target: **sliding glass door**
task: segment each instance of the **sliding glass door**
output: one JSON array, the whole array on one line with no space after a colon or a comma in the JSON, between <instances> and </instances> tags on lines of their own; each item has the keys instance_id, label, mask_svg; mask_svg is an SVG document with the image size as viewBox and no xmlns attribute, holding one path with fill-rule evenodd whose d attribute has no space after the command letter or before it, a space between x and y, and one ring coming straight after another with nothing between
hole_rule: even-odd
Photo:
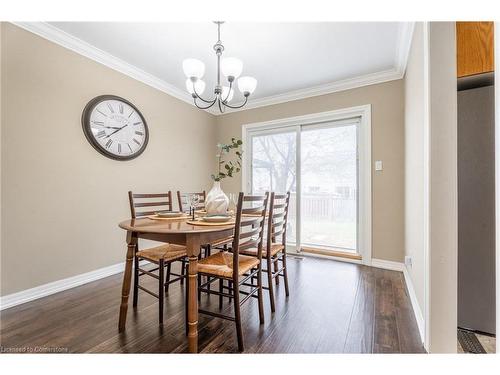
<instances>
[{"instance_id":1,"label":"sliding glass door","mask_svg":"<svg viewBox=\"0 0 500 375\"><path fill-rule=\"evenodd\" d=\"M283 192L291 191L291 199L288 232L288 241L299 250L313 250L358 253L358 129L359 119L353 119L317 124L308 124L270 129L262 129L251 130L247 134L248 151L246 168L247 190L257 194L267 191Z\"/></svg>"}]
</instances>

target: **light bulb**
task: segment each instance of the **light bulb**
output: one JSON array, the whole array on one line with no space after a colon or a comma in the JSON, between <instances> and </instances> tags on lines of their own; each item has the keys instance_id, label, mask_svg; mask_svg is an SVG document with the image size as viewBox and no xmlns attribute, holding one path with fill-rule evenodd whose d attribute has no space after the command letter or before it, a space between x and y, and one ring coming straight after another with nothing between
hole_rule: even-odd
<instances>
[{"instance_id":1,"label":"light bulb","mask_svg":"<svg viewBox=\"0 0 500 375\"><path fill-rule=\"evenodd\" d=\"M247 76L243 76L245 77L240 77L238 80L238 87L241 92L246 96L252 94L255 90L257 84L257 80L255 78Z\"/></svg>"},{"instance_id":2,"label":"light bulb","mask_svg":"<svg viewBox=\"0 0 500 375\"><path fill-rule=\"evenodd\" d=\"M237 78L241 75L243 67L243 63L239 59L231 57L229 57L221 60L221 70L224 75L225 76L229 78L231 77L231 81L236 78Z\"/></svg>"},{"instance_id":3,"label":"light bulb","mask_svg":"<svg viewBox=\"0 0 500 375\"><path fill-rule=\"evenodd\" d=\"M194 77L199 79L203 77L205 70L205 66L203 62L199 60L191 58L190 58L183 60L183 70L185 74L188 78L190 78Z\"/></svg>"},{"instance_id":4,"label":"light bulb","mask_svg":"<svg viewBox=\"0 0 500 375\"><path fill-rule=\"evenodd\" d=\"M193 82L189 77L186 81L186 88L189 93L193 95L194 94L194 90L195 88L196 90L196 94L200 95L204 92L205 86L205 82L199 79L194 82L194 88L193 87Z\"/></svg>"}]
</instances>

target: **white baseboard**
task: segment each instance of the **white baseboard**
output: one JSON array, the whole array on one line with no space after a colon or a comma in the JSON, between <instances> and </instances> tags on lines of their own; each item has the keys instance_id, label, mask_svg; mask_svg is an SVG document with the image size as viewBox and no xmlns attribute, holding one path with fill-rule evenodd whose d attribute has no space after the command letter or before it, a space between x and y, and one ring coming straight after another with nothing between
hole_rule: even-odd
<instances>
[{"instance_id":1,"label":"white baseboard","mask_svg":"<svg viewBox=\"0 0 500 375\"><path fill-rule=\"evenodd\" d=\"M413 283L407 268L404 263L398 262L389 261L380 259L372 259L372 267L380 268L385 269L403 272L404 277L405 281L408 291L412 307L417 324L420 336L422 343L424 343L424 337L425 327L423 315L417 299Z\"/></svg>"},{"instance_id":2,"label":"white baseboard","mask_svg":"<svg viewBox=\"0 0 500 375\"><path fill-rule=\"evenodd\" d=\"M371 262L371 266L373 267L391 270L403 272L403 270L405 267L404 263L378 259L372 258Z\"/></svg>"},{"instance_id":3,"label":"white baseboard","mask_svg":"<svg viewBox=\"0 0 500 375\"><path fill-rule=\"evenodd\" d=\"M403 272L410 299L416 320L422 344L424 344L425 336L425 322L423 316L422 311L419 305L416 295L412 280L406 266L404 266Z\"/></svg>"},{"instance_id":4,"label":"white baseboard","mask_svg":"<svg viewBox=\"0 0 500 375\"><path fill-rule=\"evenodd\" d=\"M100 279L123 272L125 262L117 264L64 279L52 282L19 292L0 297L0 310L2 310L18 305L72 288Z\"/></svg>"}]
</instances>

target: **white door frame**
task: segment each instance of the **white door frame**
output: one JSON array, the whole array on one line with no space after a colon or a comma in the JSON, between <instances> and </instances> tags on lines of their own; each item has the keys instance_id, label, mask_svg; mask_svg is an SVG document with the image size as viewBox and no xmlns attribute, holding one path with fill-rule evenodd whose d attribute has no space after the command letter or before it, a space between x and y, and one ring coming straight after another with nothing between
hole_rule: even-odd
<instances>
[{"instance_id":1,"label":"white door frame","mask_svg":"<svg viewBox=\"0 0 500 375\"><path fill-rule=\"evenodd\" d=\"M251 154L251 147L248 143L250 132L255 131L290 128L310 124L325 122L336 121L356 117L360 118L359 130L358 134L359 176L359 218L358 222L359 234L359 239L358 250L362 258L362 263L366 265L371 265L372 253L372 203L371 142L371 104L324 112L310 114L255 123L246 124L242 125L243 157L242 164L243 168L242 173L242 188L244 192L249 192L251 181L250 177L251 167L251 159L247 156ZM297 158L300 158L300 150L297 150ZM296 184L300 185L299 179ZM300 160L297 160L299 166ZM296 234L300 237L300 233Z\"/></svg>"}]
</instances>

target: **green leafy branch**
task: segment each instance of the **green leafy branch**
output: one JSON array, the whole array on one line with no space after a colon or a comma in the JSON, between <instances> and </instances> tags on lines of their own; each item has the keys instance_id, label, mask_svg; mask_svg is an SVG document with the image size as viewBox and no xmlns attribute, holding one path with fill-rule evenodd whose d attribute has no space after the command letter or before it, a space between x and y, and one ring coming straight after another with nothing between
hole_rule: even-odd
<instances>
[{"instance_id":1,"label":"green leafy branch","mask_svg":"<svg viewBox=\"0 0 500 375\"><path fill-rule=\"evenodd\" d=\"M217 144L219 151L217 155L218 161L218 172L216 175L212 174L211 177L214 181L220 181L227 177L233 177L234 174L240 172L241 168L241 164L242 156L243 151L241 151L242 141L235 138L231 138L231 144ZM225 158L229 156L233 150L235 155L235 160L230 160L226 162Z\"/></svg>"}]
</instances>

